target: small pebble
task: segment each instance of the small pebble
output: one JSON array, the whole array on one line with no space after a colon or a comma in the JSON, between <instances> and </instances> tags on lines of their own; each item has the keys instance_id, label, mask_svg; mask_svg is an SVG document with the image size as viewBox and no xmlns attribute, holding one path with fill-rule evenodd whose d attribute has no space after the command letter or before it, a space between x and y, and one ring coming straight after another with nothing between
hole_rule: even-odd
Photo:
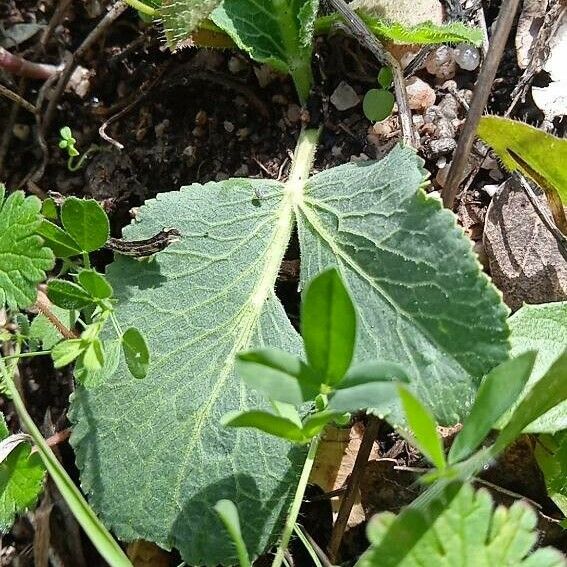
<instances>
[{"instance_id":1,"label":"small pebble","mask_svg":"<svg viewBox=\"0 0 567 567\"><path fill-rule=\"evenodd\" d=\"M154 130L156 138L160 138L162 137L169 126L170 125L170 121L168 119L164 119L164 120L157 124L154 128Z\"/></svg>"},{"instance_id":2,"label":"small pebble","mask_svg":"<svg viewBox=\"0 0 567 567\"><path fill-rule=\"evenodd\" d=\"M356 92L349 84L344 81L341 81L332 94L330 98L331 103L340 111L343 111L354 107L359 104L360 98Z\"/></svg>"},{"instance_id":3,"label":"small pebble","mask_svg":"<svg viewBox=\"0 0 567 567\"><path fill-rule=\"evenodd\" d=\"M287 119L288 119L290 123L295 123L300 121L301 119L301 108L296 104L291 104L288 108L286 113Z\"/></svg>"},{"instance_id":4,"label":"small pebble","mask_svg":"<svg viewBox=\"0 0 567 567\"><path fill-rule=\"evenodd\" d=\"M455 139L446 137L444 138L427 140L424 144L423 150L427 158L432 160L437 158L442 155L446 155L452 153L456 147L456 143Z\"/></svg>"},{"instance_id":5,"label":"small pebble","mask_svg":"<svg viewBox=\"0 0 567 567\"><path fill-rule=\"evenodd\" d=\"M288 103L288 98L281 94L276 94L272 96L272 103L284 106L282 105L287 105Z\"/></svg>"},{"instance_id":6,"label":"small pebble","mask_svg":"<svg viewBox=\"0 0 567 567\"><path fill-rule=\"evenodd\" d=\"M392 125L390 120L386 119L386 120L379 122L374 123L371 127L372 132L376 135L382 138L385 138L391 134L393 130Z\"/></svg>"},{"instance_id":7,"label":"small pebble","mask_svg":"<svg viewBox=\"0 0 567 567\"><path fill-rule=\"evenodd\" d=\"M464 70L471 71L475 70L480 65L480 54L477 48L469 44L461 43L454 48L454 58L457 65Z\"/></svg>"},{"instance_id":8,"label":"small pebble","mask_svg":"<svg viewBox=\"0 0 567 567\"><path fill-rule=\"evenodd\" d=\"M233 176L236 177L248 177L249 175L249 168L246 164L242 164L238 169L234 171Z\"/></svg>"},{"instance_id":9,"label":"small pebble","mask_svg":"<svg viewBox=\"0 0 567 567\"><path fill-rule=\"evenodd\" d=\"M223 172L218 172L215 176L215 181L223 181L229 179L229 175L227 173Z\"/></svg>"},{"instance_id":10,"label":"small pebble","mask_svg":"<svg viewBox=\"0 0 567 567\"><path fill-rule=\"evenodd\" d=\"M229 71L233 74L237 74L247 69L247 65L245 61L244 61L239 57L234 56L229 59L227 64Z\"/></svg>"},{"instance_id":11,"label":"small pebble","mask_svg":"<svg viewBox=\"0 0 567 567\"><path fill-rule=\"evenodd\" d=\"M406 81L406 89L408 97L409 108L413 110L423 111L435 104L436 97L435 92L427 83L417 77L412 77Z\"/></svg>"},{"instance_id":12,"label":"small pebble","mask_svg":"<svg viewBox=\"0 0 567 567\"><path fill-rule=\"evenodd\" d=\"M250 133L250 129L246 127L244 127L237 130L236 135L239 140L242 141L249 137Z\"/></svg>"},{"instance_id":13,"label":"small pebble","mask_svg":"<svg viewBox=\"0 0 567 567\"><path fill-rule=\"evenodd\" d=\"M263 65L254 67L254 72L257 78L260 87L264 88L273 81L277 77L276 72L272 68L267 65Z\"/></svg>"},{"instance_id":14,"label":"small pebble","mask_svg":"<svg viewBox=\"0 0 567 567\"><path fill-rule=\"evenodd\" d=\"M451 79L454 77L456 70L456 65L453 53L453 49L447 46L441 46L431 53L426 59L425 66L429 73L440 79L446 80Z\"/></svg>"},{"instance_id":15,"label":"small pebble","mask_svg":"<svg viewBox=\"0 0 567 567\"><path fill-rule=\"evenodd\" d=\"M364 153L360 153L357 157L357 155L352 155L350 158L350 162L354 162L353 163L368 161L369 160L369 156Z\"/></svg>"},{"instance_id":16,"label":"small pebble","mask_svg":"<svg viewBox=\"0 0 567 567\"><path fill-rule=\"evenodd\" d=\"M30 130L30 126L26 124L16 123L13 127L12 132L15 137L21 141L25 141L29 138Z\"/></svg>"},{"instance_id":17,"label":"small pebble","mask_svg":"<svg viewBox=\"0 0 567 567\"><path fill-rule=\"evenodd\" d=\"M483 190L492 198L496 194L500 187L500 185L496 184L487 184L482 187Z\"/></svg>"},{"instance_id":18,"label":"small pebble","mask_svg":"<svg viewBox=\"0 0 567 567\"><path fill-rule=\"evenodd\" d=\"M331 155L334 157L338 157L342 156L342 147L337 145L336 145L331 148Z\"/></svg>"},{"instance_id":19,"label":"small pebble","mask_svg":"<svg viewBox=\"0 0 567 567\"><path fill-rule=\"evenodd\" d=\"M198 126L202 127L207 125L208 121L208 116L205 110L199 110L196 115L194 121L196 126Z\"/></svg>"},{"instance_id":20,"label":"small pebble","mask_svg":"<svg viewBox=\"0 0 567 567\"><path fill-rule=\"evenodd\" d=\"M234 132L235 128L234 124L232 122L228 121L224 121L223 124L224 129L227 133L231 133Z\"/></svg>"}]
</instances>

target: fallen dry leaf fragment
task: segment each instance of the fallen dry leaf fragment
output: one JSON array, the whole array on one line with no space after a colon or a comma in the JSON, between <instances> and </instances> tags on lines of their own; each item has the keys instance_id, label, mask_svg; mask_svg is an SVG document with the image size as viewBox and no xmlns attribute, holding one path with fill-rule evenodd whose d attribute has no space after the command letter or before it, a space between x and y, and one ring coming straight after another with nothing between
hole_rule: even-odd
<instances>
[{"instance_id":1,"label":"fallen dry leaf fragment","mask_svg":"<svg viewBox=\"0 0 567 567\"><path fill-rule=\"evenodd\" d=\"M567 300L567 262L560 253L557 242L543 224L522 190L507 182L492 200L487 213L484 232L485 249L489 259L491 275L495 284L502 292L506 303L513 310L517 310L524 303L536 304ZM539 196L542 206L548 207L544 197Z\"/></svg>"}]
</instances>

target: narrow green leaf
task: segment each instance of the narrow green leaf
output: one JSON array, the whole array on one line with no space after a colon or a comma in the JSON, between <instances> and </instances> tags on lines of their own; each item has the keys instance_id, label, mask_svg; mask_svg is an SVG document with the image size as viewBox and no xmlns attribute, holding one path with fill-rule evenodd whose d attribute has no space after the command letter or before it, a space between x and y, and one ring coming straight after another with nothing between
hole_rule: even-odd
<instances>
[{"instance_id":1,"label":"narrow green leaf","mask_svg":"<svg viewBox=\"0 0 567 567\"><path fill-rule=\"evenodd\" d=\"M248 386L263 393L267 398L298 406L309 400L313 399L319 392L316 378L310 370L299 358L278 349L269 348L239 354L237 357L236 370Z\"/></svg>"},{"instance_id":2,"label":"narrow green leaf","mask_svg":"<svg viewBox=\"0 0 567 567\"><path fill-rule=\"evenodd\" d=\"M92 303L93 301L92 297L78 284L64 280L55 279L48 282L47 293L49 299L57 306L66 309L80 309Z\"/></svg>"},{"instance_id":3,"label":"narrow green leaf","mask_svg":"<svg viewBox=\"0 0 567 567\"><path fill-rule=\"evenodd\" d=\"M218 501L214 507L235 545L239 561L240 567L250 567L251 564L241 530L239 517L237 508L233 502L227 499Z\"/></svg>"},{"instance_id":4,"label":"narrow green leaf","mask_svg":"<svg viewBox=\"0 0 567 567\"><path fill-rule=\"evenodd\" d=\"M301 333L303 338L308 361L313 370L321 375L322 381L329 385L334 385L341 381L349 367L352 360L354 350L356 333L356 315L354 306L337 270L333 268L322 273L312 280L305 291L301 307Z\"/></svg>"},{"instance_id":5,"label":"narrow green leaf","mask_svg":"<svg viewBox=\"0 0 567 567\"><path fill-rule=\"evenodd\" d=\"M395 101L393 94L389 91L381 89L369 89L366 93L363 99L363 112L368 120L376 122L384 120L391 115Z\"/></svg>"},{"instance_id":6,"label":"narrow green leaf","mask_svg":"<svg viewBox=\"0 0 567 567\"><path fill-rule=\"evenodd\" d=\"M48 247L44 246L42 238L37 234L37 230L42 221L40 214L41 202L36 196L25 197L23 192L19 191L13 192L4 201L5 187L0 182L0 310L7 304L11 308L24 308L34 303L37 295L37 284L45 280L45 272L51 269L54 263L53 253Z\"/></svg>"},{"instance_id":7,"label":"narrow green leaf","mask_svg":"<svg viewBox=\"0 0 567 567\"><path fill-rule=\"evenodd\" d=\"M51 353L55 368L61 368L71 363L83 352L85 345L81 339L70 339L61 342L54 346Z\"/></svg>"},{"instance_id":8,"label":"narrow green leaf","mask_svg":"<svg viewBox=\"0 0 567 567\"><path fill-rule=\"evenodd\" d=\"M339 412L354 412L365 409L369 412L380 417L386 417L398 403L397 385L401 382L408 382L409 378L406 371L401 365L385 361L371 361L351 366L344 379L339 383L335 392L329 396L329 409Z\"/></svg>"},{"instance_id":9,"label":"narrow green leaf","mask_svg":"<svg viewBox=\"0 0 567 567\"><path fill-rule=\"evenodd\" d=\"M539 129L524 123L496 116L482 116L477 129L477 135L491 147L505 166L510 171L519 171L546 190L556 191L563 203L567 205L567 172L565 166L567 162L567 140L558 138Z\"/></svg>"},{"instance_id":10,"label":"narrow green leaf","mask_svg":"<svg viewBox=\"0 0 567 567\"><path fill-rule=\"evenodd\" d=\"M255 428L272 435L294 442L298 442L302 443L308 441L304 436L302 429L293 422L288 419L267 412L256 410L245 412L231 412L222 418L221 423L226 426L233 427L238 427Z\"/></svg>"},{"instance_id":11,"label":"narrow green leaf","mask_svg":"<svg viewBox=\"0 0 567 567\"><path fill-rule=\"evenodd\" d=\"M539 435L536 443L534 452L538 465L543 473L546 485L548 495L565 516L567 516L567 430L554 435Z\"/></svg>"},{"instance_id":12,"label":"narrow green leaf","mask_svg":"<svg viewBox=\"0 0 567 567\"><path fill-rule=\"evenodd\" d=\"M436 468L442 471L446 468L446 461L442 441L437 430L437 424L433 416L427 408L412 394L405 388L400 386L398 391L400 395L409 426L417 447L426 458L435 465Z\"/></svg>"},{"instance_id":13,"label":"narrow green leaf","mask_svg":"<svg viewBox=\"0 0 567 567\"><path fill-rule=\"evenodd\" d=\"M377 79L380 86L384 89L388 89L392 86L393 80L393 73L391 68L387 66L382 66L378 74Z\"/></svg>"},{"instance_id":14,"label":"narrow green leaf","mask_svg":"<svg viewBox=\"0 0 567 567\"><path fill-rule=\"evenodd\" d=\"M99 299L107 299L113 295L113 290L111 285L103 275L93 270L80 270L78 277L79 284L94 298Z\"/></svg>"},{"instance_id":15,"label":"narrow green leaf","mask_svg":"<svg viewBox=\"0 0 567 567\"><path fill-rule=\"evenodd\" d=\"M81 248L68 233L50 221L44 219L36 231L44 240L46 245L50 247L56 257L65 258L81 254Z\"/></svg>"},{"instance_id":16,"label":"narrow green leaf","mask_svg":"<svg viewBox=\"0 0 567 567\"><path fill-rule=\"evenodd\" d=\"M528 425L551 409L567 399L567 390L565 379L567 375L567 350L565 350L546 373L529 391L514 411L510 419L497 438L493 448L495 455L501 451L517 438Z\"/></svg>"},{"instance_id":17,"label":"narrow green leaf","mask_svg":"<svg viewBox=\"0 0 567 567\"><path fill-rule=\"evenodd\" d=\"M110 232L109 221L107 215L100 205L94 200L81 199L74 197L69 197L64 202L61 209L61 219L63 226L71 237L77 242L84 252L90 252L98 249L104 246L109 237Z\"/></svg>"},{"instance_id":18,"label":"narrow green leaf","mask_svg":"<svg viewBox=\"0 0 567 567\"><path fill-rule=\"evenodd\" d=\"M449 463L455 463L463 460L470 456L478 447L503 414L516 402L523 390L531 374L537 353L533 351L529 351L524 354L500 364L487 375L479 389L473 406L469 415L466 419L461 430L455 439L449 452L448 459Z\"/></svg>"},{"instance_id":19,"label":"narrow green leaf","mask_svg":"<svg viewBox=\"0 0 567 567\"><path fill-rule=\"evenodd\" d=\"M132 327L126 330L122 337L122 345L127 365L130 372L134 377L140 379L145 378L148 371L150 356L148 346L144 337L138 329Z\"/></svg>"}]
</instances>

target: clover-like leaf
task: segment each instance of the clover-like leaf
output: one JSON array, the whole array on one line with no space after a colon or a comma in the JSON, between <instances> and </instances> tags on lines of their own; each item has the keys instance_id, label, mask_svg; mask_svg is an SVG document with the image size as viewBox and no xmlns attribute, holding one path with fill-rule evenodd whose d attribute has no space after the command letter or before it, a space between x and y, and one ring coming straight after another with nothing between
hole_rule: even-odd
<instances>
[{"instance_id":1,"label":"clover-like leaf","mask_svg":"<svg viewBox=\"0 0 567 567\"><path fill-rule=\"evenodd\" d=\"M509 509L499 505L496 510L489 492L483 489L476 491L468 484L448 484L439 495L420 508L410 506L396 517L389 513L373 517L367 528L371 547L357 562L356 567L467 567L471 565L478 567L508 566L521 567L566 567L565 557L558 551L552 548L542 548L530 553L537 541L537 515L524 501L517 501Z\"/></svg>"},{"instance_id":2,"label":"clover-like leaf","mask_svg":"<svg viewBox=\"0 0 567 567\"><path fill-rule=\"evenodd\" d=\"M65 229L70 236L81 248L83 252L90 252L99 249L105 244L109 237L110 231L108 218L105 212L102 208L95 200L89 199L81 199L74 197L69 197L64 202L61 209L61 220Z\"/></svg>"},{"instance_id":3,"label":"clover-like leaf","mask_svg":"<svg viewBox=\"0 0 567 567\"><path fill-rule=\"evenodd\" d=\"M83 485L100 515L121 539L150 539L165 547L178 547L188 565L228 563L235 554L212 508L220 498L232 499L240 512L243 534L251 556L257 556L279 536L280 523L296 484L303 452L283 441L248 428L224 428L219 421L229 411L269 410L269 405L258 392L251 391L235 372L236 353L271 347L302 357L301 343L273 289L295 220L299 221L303 285L323 270L336 266L353 298L360 320L354 363L377 359L399 361L411 380L411 386L442 424L454 423L468 412L481 377L508 356L506 309L473 255L471 244L456 225L455 216L421 191L424 175L420 160L412 150L398 146L380 162L347 165L322 172L306 182L295 178L284 184L275 181L238 179L192 186L158 196L140 208L139 220L125 230L127 238L147 238L174 224L184 237L147 264L120 255L106 272L117 298L116 315L122 326L144 328L153 360L145 380L132 380L124 363L95 389L77 388L72 405L73 437ZM394 424L403 416L395 394L381 409Z\"/></svg>"},{"instance_id":4,"label":"clover-like leaf","mask_svg":"<svg viewBox=\"0 0 567 567\"><path fill-rule=\"evenodd\" d=\"M37 295L36 286L46 278L45 272L51 269L54 263L54 257L52 251L44 245L41 237L36 234L38 228L42 221L40 214L41 202L36 196L25 197L23 192L17 191L5 198L5 186L0 183L0 309L6 305L12 308L24 308L34 303Z\"/></svg>"},{"instance_id":5,"label":"clover-like leaf","mask_svg":"<svg viewBox=\"0 0 567 567\"><path fill-rule=\"evenodd\" d=\"M16 516L35 506L43 487L43 482L45 475L45 469L40 458L37 453L31 454L30 444L24 441L14 446L0 463L0 532L5 532L10 529ZM10 437L3 415L0 413L0 441L4 442Z\"/></svg>"}]
</instances>

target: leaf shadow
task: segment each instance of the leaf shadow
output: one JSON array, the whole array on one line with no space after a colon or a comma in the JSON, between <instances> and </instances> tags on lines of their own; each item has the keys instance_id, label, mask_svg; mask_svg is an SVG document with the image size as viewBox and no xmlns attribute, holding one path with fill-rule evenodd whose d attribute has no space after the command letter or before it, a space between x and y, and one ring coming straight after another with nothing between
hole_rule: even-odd
<instances>
[{"instance_id":1,"label":"leaf shadow","mask_svg":"<svg viewBox=\"0 0 567 567\"><path fill-rule=\"evenodd\" d=\"M286 455L280 458L289 460L290 467L273 492L268 495L262 495L256 479L249 474L230 474L218 481L211 484L185 501L172 527L169 538L174 547L178 548L185 559L193 564L239 564L233 543L213 507L218 500L227 499L234 502L238 510L242 533L247 549L252 560L263 553L279 539L285 519L300 473L305 454L304 447L292 446ZM270 534L266 532L266 521L273 513L274 509L280 509ZM227 469L232 465L227 461Z\"/></svg>"},{"instance_id":2,"label":"leaf shadow","mask_svg":"<svg viewBox=\"0 0 567 567\"><path fill-rule=\"evenodd\" d=\"M137 291L151 289L159 288L167 282L167 277L161 271L161 265L158 257L153 257L149 259L139 260L125 256L120 256L116 260L110 267L108 271L108 275L114 290L114 297L120 302L126 302L131 298L135 296Z\"/></svg>"}]
</instances>

